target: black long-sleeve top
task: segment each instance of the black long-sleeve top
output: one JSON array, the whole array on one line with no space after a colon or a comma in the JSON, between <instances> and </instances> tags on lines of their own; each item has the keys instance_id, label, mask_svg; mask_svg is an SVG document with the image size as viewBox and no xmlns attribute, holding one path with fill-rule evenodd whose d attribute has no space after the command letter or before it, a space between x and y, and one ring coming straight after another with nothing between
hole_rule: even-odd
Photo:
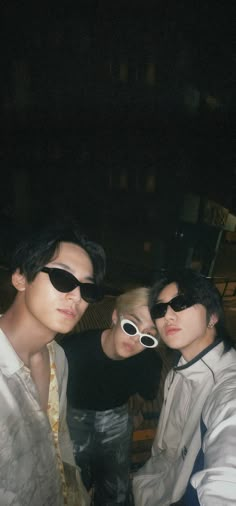
<instances>
[{"instance_id":1,"label":"black long-sleeve top","mask_svg":"<svg viewBox=\"0 0 236 506\"><path fill-rule=\"evenodd\" d=\"M111 409L122 405L128 402L129 397L138 392L145 399L151 400L156 396L159 384L161 371L162 362L160 357L155 349L146 349L140 353L131 357L121 360L115 360L108 357L104 352L101 345L101 335L104 330L98 329L92 329L64 337L60 344L63 348L68 359L69 371L67 396L69 405L73 408L78 409L89 409L99 411Z\"/></svg>"}]
</instances>

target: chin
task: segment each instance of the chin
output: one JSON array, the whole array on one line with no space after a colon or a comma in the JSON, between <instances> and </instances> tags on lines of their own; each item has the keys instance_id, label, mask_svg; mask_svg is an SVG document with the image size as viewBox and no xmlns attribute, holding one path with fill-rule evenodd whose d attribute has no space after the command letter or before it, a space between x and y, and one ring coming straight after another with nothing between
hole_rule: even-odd
<instances>
[{"instance_id":1,"label":"chin","mask_svg":"<svg viewBox=\"0 0 236 506\"><path fill-rule=\"evenodd\" d=\"M125 350L116 350L115 355L117 360L122 360L128 358L127 352L126 354L124 351Z\"/></svg>"},{"instance_id":2,"label":"chin","mask_svg":"<svg viewBox=\"0 0 236 506\"><path fill-rule=\"evenodd\" d=\"M138 352L133 352L135 351L130 352L128 351L125 353L123 353L121 358L126 359L130 358L136 355Z\"/></svg>"},{"instance_id":3,"label":"chin","mask_svg":"<svg viewBox=\"0 0 236 506\"><path fill-rule=\"evenodd\" d=\"M54 333L57 334L67 334L73 330L74 326L69 326L71 327L65 326L58 326L58 328L54 329Z\"/></svg>"}]
</instances>

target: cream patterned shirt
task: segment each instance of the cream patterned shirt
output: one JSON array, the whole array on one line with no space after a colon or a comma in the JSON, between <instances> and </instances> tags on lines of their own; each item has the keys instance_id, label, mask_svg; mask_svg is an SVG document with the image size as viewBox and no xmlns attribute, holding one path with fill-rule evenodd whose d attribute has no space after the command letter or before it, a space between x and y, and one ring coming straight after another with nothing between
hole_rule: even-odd
<instances>
[{"instance_id":1,"label":"cream patterned shirt","mask_svg":"<svg viewBox=\"0 0 236 506\"><path fill-rule=\"evenodd\" d=\"M67 504L71 506L83 506L88 504L88 498L81 485L79 474L75 467L73 452L66 422L66 394L68 371L67 361L61 347L54 340L48 347L50 356L51 372L49 395L48 415L40 408L37 391L31 378L30 371L26 368L6 337L0 329L0 472L0 506L63 506ZM64 481L64 468L67 482L69 477L73 476L72 482L75 490L74 479L75 475L81 489L68 495L68 489Z\"/></svg>"}]
</instances>

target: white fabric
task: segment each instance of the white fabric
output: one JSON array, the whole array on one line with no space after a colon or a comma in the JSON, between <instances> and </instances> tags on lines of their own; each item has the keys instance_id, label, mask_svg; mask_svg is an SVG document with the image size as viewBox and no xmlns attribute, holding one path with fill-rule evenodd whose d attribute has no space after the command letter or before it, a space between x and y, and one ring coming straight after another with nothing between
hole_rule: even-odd
<instances>
[{"instance_id":1,"label":"white fabric","mask_svg":"<svg viewBox=\"0 0 236 506\"><path fill-rule=\"evenodd\" d=\"M152 451L152 456L142 468L134 475L133 484L135 506L167 506L177 501L183 496L194 465L195 460L201 446L200 422L201 416L207 428L203 443L204 461L204 470L193 475L191 482L196 489L200 506L236 506L236 350L231 350L223 354L223 344L220 343L198 359L187 364L182 357L178 363L178 367L171 371L166 378L164 392L164 402Z\"/></svg>"},{"instance_id":2,"label":"white fabric","mask_svg":"<svg viewBox=\"0 0 236 506\"><path fill-rule=\"evenodd\" d=\"M62 506L64 503L61 488L61 478L57 466L57 458L50 424L46 413L40 408L37 391L30 375L30 371L26 368L6 337L4 333L0 330L0 457L0 506ZM54 347L59 394L60 421L59 428L59 443L62 459L74 468L75 464L71 443L66 422L66 394L68 370L67 362L63 349L54 341L50 346ZM86 504L82 498L81 505Z\"/></svg>"}]
</instances>

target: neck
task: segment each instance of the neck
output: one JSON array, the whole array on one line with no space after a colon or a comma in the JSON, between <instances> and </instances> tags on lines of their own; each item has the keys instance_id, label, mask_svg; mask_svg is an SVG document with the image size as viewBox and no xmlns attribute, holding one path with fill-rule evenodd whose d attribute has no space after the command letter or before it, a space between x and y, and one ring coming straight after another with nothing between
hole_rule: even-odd
<instances>
[{"instance_id":1,"label":"neck","mask_svg":"<svg viewBox=\"0 0 236 506\"><path fill-rule=\"evenodd\" d=\"M26 365L28 365L32 356L42 352L46 348L48 343L54 340L55 334L43 327L39 322L38 326L35 321L27 317L23 314L19 314L12 306L0 319L0 326L17 354Z\"/></svg>"},{"instance_id":2,"label":"neck","mask_svg":"<svg viewBox=\"0 0 236 506\"><path fill-rule=\"evenodd\" d=\"M111 328L103 331L101 338L101 342L102 348L105 354L106 355L110 358L114 360L118 360L119 359L117 356L114 343L113 329Z\"/></svg>"}]
</instances>

